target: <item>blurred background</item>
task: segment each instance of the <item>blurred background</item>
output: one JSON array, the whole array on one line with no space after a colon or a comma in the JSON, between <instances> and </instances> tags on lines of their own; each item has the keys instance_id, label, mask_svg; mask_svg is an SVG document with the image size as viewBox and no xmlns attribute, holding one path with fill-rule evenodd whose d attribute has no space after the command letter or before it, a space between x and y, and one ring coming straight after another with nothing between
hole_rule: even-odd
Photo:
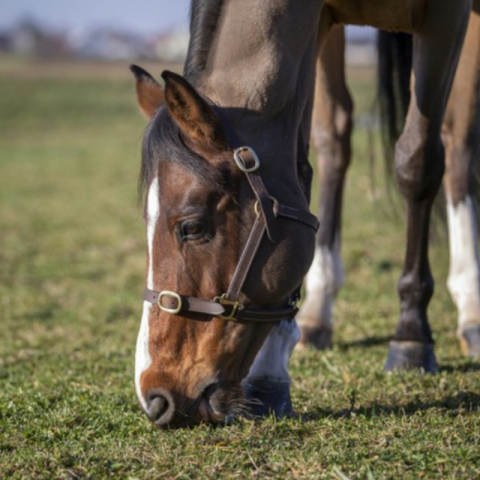
<instances>
[{"instance_id":1,"label":"blurred background","mask_svg":"<svg viewBox=\"0 0 480 480\"><path fill-rule=\"evenodd\" d=\"M180 62L184 59L188 43L188 22L189 0L139 0L135 2L107 0L98 1L90 0L75 0L67 2L59 0L17 0L13 2L3 2L0 19L0 52L4 55L15 55L23 57L39 59L89 59L113 61L135 59L160 60L166 62ZM375 58L373 47L374 34L372 29L354 27L350 27L347 33L350 45L348 56L349 63L371 63Z\"/></svg>"},{"instance_id":2,"label":"blurred background","mask_svg":"<svg viewBox=\"0 0 480 480\"><path fill-rule=\"evenodd\" d=\"M219 460L220 445L231 445L235 431L225 440L214 440L215 449L198 450L213 431L186 432L190 447L165 442L138 411L133 383L135 347L142 306L141 294L145 284L145 233L137 187L142 137L147 121L138 111L129 63L137 62L157 77L166 68L180 72L187 48L188 0L0 0L0 478L198 478L195 455L213 459L211 479L219 473L218 465L251 462L237 452L252 452L250 426L245 433L249 447L235 448ZM343 231L343 259L348 282L336 304L335 349L328 353L295 353L292 362L295 402L301 411L350 411L356 396L389 405L404 397L403 380L388 399L385 378L379 376L390 334L394 329L398 313L396 286L402 264L404 229L386 200L382 162L370 163L373 151L380 152L375 109L375 33L366 28L348 28L347 75L355 106L352 146L353 158L346 184ZM435 277L439 279L430 311L439 337L440 362L458 358L453 306L444 287L448 263L447 242L441 242L430 253ZM332 449L310 448L312 462L302 460L293 447L286 462L297 472L305 471L305 462L317 469L318 451L330 458ZM479 391L478 384L454 380L452 368L438 390L461 388ZM283 434L272 428L272 440L261 441L279 458L285 458L285 448L277 441ZM421 444L409 440L412 452L431 451L431 441ZM411 392L411 397L434 398L418 384ZM259 464L270 468L270 453L256 457ZM342 446L334 457L340 465L345 461ZM319 438L340 438L338 432L325 434L323 429ZM419 430L400 418L407 433ZM312 207L316 209L318 190L314 182ZM463 423L454 434L471 435ZM348 445L358 444L358 433L353 433ZM178 469L188 469L186 474L167 474ZM395 426L391 438L403 438ZM393 459L382 445L388 465ZM381 393L370 387L381 383ZM418 453L404 453L407 459Z\"/></svg>"}]
</instances>

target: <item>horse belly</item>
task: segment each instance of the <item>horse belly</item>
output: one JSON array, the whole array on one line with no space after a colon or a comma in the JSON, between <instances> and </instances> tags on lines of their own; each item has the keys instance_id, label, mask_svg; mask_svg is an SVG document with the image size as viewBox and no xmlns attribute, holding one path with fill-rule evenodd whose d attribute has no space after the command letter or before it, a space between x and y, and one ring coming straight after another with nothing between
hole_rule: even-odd
<instances>
[{"instance_id":1,"label":"horse belly","mask_svg":"<svg viewBox=\"0 0 480 480\"><path fill-rule=\"evenodd\" d=\"M342 24L369 25L380 29L409 32L415 32L421 25L426 12L428 0L326 0L325 4L329 7L330 12L335 21Z\"/></svg>"}]
</instances>

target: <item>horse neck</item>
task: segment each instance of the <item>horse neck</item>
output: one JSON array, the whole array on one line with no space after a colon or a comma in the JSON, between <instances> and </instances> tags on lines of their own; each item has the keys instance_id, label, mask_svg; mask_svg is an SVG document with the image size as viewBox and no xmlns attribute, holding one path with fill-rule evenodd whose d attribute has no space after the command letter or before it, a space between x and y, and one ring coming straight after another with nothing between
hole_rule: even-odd
<instances>
[{"instance_id":1,"label":"horse neck","mask_svg":"<svg viewBox=\"0 0 480 480\"><path fill-rule=\"evenodd\" d=\"M225 114L240 137L255 149L261 158L267 185L273 177L277 185L272 187L276 189L293 189L291 179L296 177L296 162L297 144L306 113L310 107L315 73L314 69L319 19L322 2L305 2L300 9L298 0L247 0L237 1L225 0L221 5L217 22L202 69L193 80L197 87L223 108Z\"/></svg>"}]
</instances>

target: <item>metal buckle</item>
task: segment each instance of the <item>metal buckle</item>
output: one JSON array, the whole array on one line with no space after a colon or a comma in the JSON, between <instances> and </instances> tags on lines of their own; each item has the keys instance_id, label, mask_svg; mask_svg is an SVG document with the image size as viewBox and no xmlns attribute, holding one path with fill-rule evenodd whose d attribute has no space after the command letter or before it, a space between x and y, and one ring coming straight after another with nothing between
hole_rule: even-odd
<instances>
[{"instance_id":1,"label":"metal buckle","mask_svg":"<svg viewBox=\"0 0 480 480\"><path fill-rule=\"evenodd\" d=\"M259 216L261 212L260 208L260 204L258 200L255 202L254 209L255 213L258 217ZM278 205L280 205L279 204L278 200L274 197L273 196L269 196L269 197L272 202L273 206Z\"/></svg>"},{"instance_id":2,"label":"metal buckle","mask_svg":"<svg viewBox=\"0 0 480 480\"><path fill-rule=\"evenodd\" d=\"M236 321L236 319L234 318L238 311L240 311L244 309L244 305L237 301L232 301L225 298L227 294L223 293L219 298L218 296L213 299L213 301L221 304L222 305L226 305L233 306L231 313L228 315L218 315L218 317L224 320L229 320Z\"/></svg>"},{"instance_id":3,"label":"metal buckle","mask_svg":"<svg viewBox=\"0 0 480 480\"><path fill-rule=\"evenodd\" d=\"M177 314L181 311L182 307L182 300L180 296L180 295L175 292L169 291L163 291L159 293L159 297L158 298L157 303L160 309L164 312L172 314ZM175 308L168 308L161 305L161 299L165 296L173 297L176 301L177 299L178 306Z\"/></svg>"},{"instance_id":4,"label":"metal buckle","mask_svg":"<svg viewBox=\"0 0 480 480\"><path fill-rule=\"evenodd\" d=\"M238 167L241 171L245 173L249 173L257 170L260 166L260 162L258 157L254 150L250 147L246 146L242 146L234 150L233 156L236 163ZM254 160L254 165L248 168L240 154L245 151L248 151L251 155Z\"/></svg>"}]
</instances>

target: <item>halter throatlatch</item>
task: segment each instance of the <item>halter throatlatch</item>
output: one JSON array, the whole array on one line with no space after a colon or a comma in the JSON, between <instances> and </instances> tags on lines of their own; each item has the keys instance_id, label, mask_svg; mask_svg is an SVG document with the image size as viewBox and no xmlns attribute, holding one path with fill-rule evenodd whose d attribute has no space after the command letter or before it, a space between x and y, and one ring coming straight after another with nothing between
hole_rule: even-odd
<instances>
[{"instance_id":1,"label":"halter throatlatch","mask_svg":"<svg viewBox=\"0 0 480 480\"><path fill-rule=\"evenodd\" d=\"M231 143L234 147L233 158L237 166L246 176L256 199L255 208L256 218L226 293L211 300L194 297L184 296L172 291L157 291L146 289L143 296L144 300L157 305L161 311L174 315L182 315L190 313L202 314L232 321L276 322L285 319L292 319L298 311L296 307L297 294L291 295L284 308L276 309L258 309L243 305L239 300L242 288L265 232L270 241L275 243L278 238L278 228L277 221L278 217L296 221L317 231L319 224L317 218L309 212L282 205L274 198L269 195L259 172L260 162L258 157L251 147L241 145L235 134L230 128L226 128Z\"/></svg>"}]
</instances>

